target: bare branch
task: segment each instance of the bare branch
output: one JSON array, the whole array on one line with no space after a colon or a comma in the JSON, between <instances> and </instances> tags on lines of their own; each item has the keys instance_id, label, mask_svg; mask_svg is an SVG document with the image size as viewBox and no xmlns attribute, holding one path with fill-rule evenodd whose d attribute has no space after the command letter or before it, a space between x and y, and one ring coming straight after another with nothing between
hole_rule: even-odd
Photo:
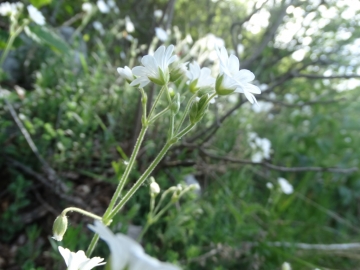
<instances>
[{"instance_id":1,"label":"bare branch","mask_svg":"<svg viewBox=\"0 0 360 270\"><path fill-rule=\"evenodd\" d=\"M253 62L255 60L259 57L268 44L273 38L277 30L283 21L284 16L286 15L286 11L287 7L291 5L293 1L289 1L289 3L283 5L279 11L275 13L274 13L273 17L277 17L276 18L273 24L269 24L269 26L265 34L261 40L263 41L255 48L255 49L252 55L242 63L242 68L247 69Z\"/></svg>"},{"instance_id":2,"label":"bare branch","mask_svg":"<svg viewBox=\"0 0 360 270\"><path fill-rule=\"evenodd\" d=\"M208 152L201 148L199 148L200 151L211 158L225 161L235 163L246 164L265 167L274 170L285 172L307 172L312 171L317 172L321 172L344 173L352 173L358 171L357 167L348 168L326 167L285 167L276 165L266 162L254 162L250 160L236 159L237 158L227 157L223 157L212 154Z\"/></svg>"},{"instance_id":3,"label":"bare branch","mask_svg":"<svg viewBox=\"0 0 360 270\"><path fill-rule=\"evenodd\" d=\"M266 244L270 246L279 247L295 248L307 250L327 251L352 250L360 250L360 243L351 243L331 244L316 244L300 243L280 242L267 242Z\"/></svg>"},{"instance_id":4,"label":"bare branch","mask_svg":"<svg viewBox=\"0 0 360 270\"><path fill-rule=\"evenodd\" d=\"M62 192L66 192L69 190L68 188L57 175L56 173L46 161L40 154L37 148L30 135L25 127L22 123L17 114L11 103L4 97L3 98L15 122L19 128L25 139L33 152L42 165L48 177L49 182L51 182L50 184L54 189L54 186L58 187Z\"/></svg>"},{"instance_id":5,"label":"bare branch","mask_svg":"<svg viewBox=\"0 0 360 270\"><path fill-rule=\"evenodd\" d=\"M65 194L65 192L58 189L57 188L50 180L41 175L42 174L37 173L30 168L23 164L13 159L7 158L6 159L8 164L17 168L21 170L25 173L33 177L37 180L52 192L54 193L61 198L73 204L80 206L86 210L87 206L80 198L73 197Z\"/></svg>"},{"instance_id":6,"label":"bare branch","mask_svg":"<svg viewBox=\"0 0 360 270\"><path fill-rule=\"evenodd\" d=\"M360 75L356 74L346 75L339 75L327 76L317 75L309 74L293 73L293 77L301 78L316 79L347 79L356 78L360 78Z\"/></svg>"},{"instance_id":7,"label":"bare branch","mask_svg":"<svg viewBox=\"0 0 360 270\"><path fill-rule=\"evenodd\" d=\"M287 107L301 107L309 105L326 104L330 104L344 101L348 101L347 100L346 98L342 98L330 100L326 100L322 101L321 100L315 101L302 102L295 104L288 103L272 99L269 98L265 96L261 96L257 99L260 100L262 100L276 104Z\"/></svg>"}]
</instances>

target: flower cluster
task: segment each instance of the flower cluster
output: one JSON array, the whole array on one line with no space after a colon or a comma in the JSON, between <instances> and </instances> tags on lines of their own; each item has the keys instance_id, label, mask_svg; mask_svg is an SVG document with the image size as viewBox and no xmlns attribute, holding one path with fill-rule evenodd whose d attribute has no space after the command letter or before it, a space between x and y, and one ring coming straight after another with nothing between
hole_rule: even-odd
<instances>
[{"instance_id":1,"label":"flower cluster","mask_svg":"<svg viewBox=\"0 0 360 270\"><path fill-rule=\"evenodd\" d=\"M164 85L171 81L177 80L181 75L186 75L188 80L189 90L193 93L199 92L204 93L203 89L209 94L216 94L220 96L227 95L234 93L243 93L248 100L252 104L257 102L254 94L260 94L261 90L256 86L250 83L254 80L255 76L250 70L240 70L240 63L238 58L234 55L229 56L225 47L216 48L216 52L220 63L220 71L216 79L211 74L211 70L206 67L201 68L199 64L195 62L189 64L189 69L186 68L186 64L174 64L178 57L172 54L175 46L171 45L167 47L161 46L155 51L154 55L145 55L141 60L142 66L137 66L131 69L128 67L118 69L120 76L129 81L131 86L137 86L142 87L146 86L149 82L153 82L159 85ZM172 64L177 67L172 69L168 66ZM178 76L172 76L174 72Z\"/></svg>"}]
</instances>

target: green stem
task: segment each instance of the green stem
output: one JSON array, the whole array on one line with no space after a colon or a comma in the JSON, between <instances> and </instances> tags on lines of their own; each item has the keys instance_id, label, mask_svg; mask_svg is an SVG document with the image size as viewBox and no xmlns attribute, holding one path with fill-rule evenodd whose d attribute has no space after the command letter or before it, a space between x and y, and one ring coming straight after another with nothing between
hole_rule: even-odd
<instances>
[{"instance_id":1,"label":"green stem","mask_svg":"<svg viewBox=\"0 0 360 270\"><path fill-rule=\"evenodd\" d=\"M126 168L122 176L115 192L105 213L103 217L104 224L110 220L109 216L114 207L116 202L119 197L128 177L129 174L134 164L141 145L148 127L147 126L143 126L141 130L138 138L134 147L134 149L130 158L129 163Z\"/></svg>"},{"instance_id":2,"label":"green stem","mask_svg":"<svg viewBox=\"0 0 360 270\"><path fill-rule=\"evenodd\" d=\"M174 136L177 137L179 139L180 139L192 129L196 124L189 124L189 125L176 135Z\"/></svg>"},{"instance_id":3,"label":"green stem","mask_svg":"<svg viewBox=\"0 0 360 270\"><path fill-rule=\"evenodd\" d=\"M87 257L89 258L94 250L97 243L99 239L99 235L97 234L95 234L92 239L90 244L86 252Z\"/></svg>"},{"instance_id":4,"label":"green stem","mask_svg":"<svg viewBox=\"0 0 360 270\"><path fill-rule=\"evenodd\" d=\"M148 116L148 119L150 119L152 114L154 111L157 105L157 104L161 97L163 93L166 88L164 85L161 89L154 102Z\"/></svg>"},{"instance_id":5,"label":"green stem","mask_svg":"<svg viewBox=\"0 0 360 270\"><path fill-rule=\"evenodd\" d=\"M124 196L119 203L115 207L112 212L108 215L108 219L110 219L114 217L117 213L134 194L145 181L149 176L151 173L162 159L166 153L170 148L170 147L177 141L169 140L162 149L157 156L149 166L146 170L132 187Z\"/></svg>"},{"instance_id":6,"label":"green stem","mask_svg":"<svg viewBox=\"0 0 360 270\"><path fill-rule=\"evenodd\" d=\"M185 108L184 112L179 124L178 125L178 126L175 131L177 133L178 133L186 118L189 110L193 102L193 101L197 96L197 94L194 94L190 99L187 104Z\"/></svg>"},{"instance_id":7,"label":"green stem","mask_svg":"<svg viewBox=\"0 0 360 270\"><path fill-rule=\"evenodd\" d=\"M172 111L171 113L170 120L169 135L169 139L172 138L173 138L174 132L174 127L175 115Z\"/></svg>"},{"instance_id":8,"label":"green stem","mask_svg":"<svg viewBox=\"0 0 360 270\"><path fill-rule=\"evenodd\" d=\"M137 242L140 242L145 234L152 224L153 223L151 223L147 221L147 222L144 227L139 236L137 240L139 241Z\"/></svg>"},{"instance_id":9,"label":"green stem","mask_svg":"<svg viewBox=\"0 0 360 270\"><path fill-rule=\"evenodd\" d=\"M170 108L171 107L166 107L165 109L161 111L150 119L149 121L149 125L153 123L154 121L155 123L155 120L167 112Z\"/></svg>"},{"instance_id":10,"label":"green stem","mask_svg":"<svg viewBox=\"0 0 360 270\"><path fill-rule=\"evenodd\" d=\"M15 39L21 32L26 25L27 24L24 24L18 28L13 34L11 34L7 42L6 48L5 49L2 53L0 61L0 68L2 68L3 63L5 60L12 46Z\"/></svg>"},{"instance_id":11,"label":"green stem","mask_svg":"<svg viewBox=\"0 0 360 270\"><path fill-rule=\"evenodd\" d=\"M85 210L75 207L69 207L67 208L62 211L62 215L65 216L67 212L71 211L72 212L77 212L89 217L90 217L97 220L102 220L102 217L99 216Z\"/></svg>"}]
</instances>

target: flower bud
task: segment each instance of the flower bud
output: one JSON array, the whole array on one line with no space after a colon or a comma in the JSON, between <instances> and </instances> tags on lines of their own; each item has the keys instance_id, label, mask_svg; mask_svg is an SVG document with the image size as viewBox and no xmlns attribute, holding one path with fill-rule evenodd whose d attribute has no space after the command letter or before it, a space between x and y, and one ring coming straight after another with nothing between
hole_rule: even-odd
<instances>
[{"instance_id":1,"label":"flower bud","mask_svg":"<svg viewBox=\"0 0 360 270\"><path fill-rule=\"evenodd\" d=\"M64 215L59 215L55 220L53 226L53 239L55 239L57 241L62 241L64 235L67 229L68 223L67 217Z\"/></svg>"},{"instance_id":2,"label":"flower bud","mask_svg":"<svg viewBox=\"0 0 360 270\"><path fill-rule=\"evenodd\" d=\"M150 177L150 194L152 195L156 195L160 193L160 188L158 184L155 180L154 177Z\"/></svg>"},{"instance_id":3,"label":"flower bud","mask_svg":"<svg viewBox=\"0 0 360 270\"><path fill-rule=\"evenodd\" d=\"M186 66L188 63L187 61L186 63L178 64L174 66L173 67L170 71L170 81L173 82L177 81L178 79L186 74L186 70L187 70Z\"/></svg>"},{"instance_id":4,"label":"flower bud","mask_svg":"<svg viewBox=\"0 0 360 270\"><path fill-rule=\"evenodd\" d=\"M171 107L170 107L172 112L175 114L177 114L180 108L180 94L178 93L176 93L175 96L172 101Z\"/></svg>"},{"instance_id":5,"label":"flower bud","mask_svg":"<svg viewBox=\"0 0 360 270\"><path fill-rule=\"evenodd\" d=\"M204 115L208 107L208 94L204 95L199 99L200 100L194 102L191 107L189 115L191 124L194 124L200 121Z\"/></svg>"},{"instance_id":6,"label":"flower bud","mask_svg":"<svg viewBox=\"0 0 360 270\"><path fill-rule=\"evenodd\" d=\"M130 83L134 80L134 76L130 68L126 66L123 68L119 67L118 69L117 67L117 71L121 77L127 81L129 83Z\"/></svg>"}]
</instances>

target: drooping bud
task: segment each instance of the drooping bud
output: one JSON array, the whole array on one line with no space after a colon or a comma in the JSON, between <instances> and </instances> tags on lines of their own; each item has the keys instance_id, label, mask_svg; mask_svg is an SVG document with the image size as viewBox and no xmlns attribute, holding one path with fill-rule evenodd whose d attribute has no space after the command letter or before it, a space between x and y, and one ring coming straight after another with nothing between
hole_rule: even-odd
<instances>
[{"instance_id":1,"label":"drooping bud","mask_svg":"<svg viewBox=\"0 0 360 270\"><path fill-rule=\"evenodd\" d=\"M134 80L134 76L131 70L128 66L123 67L125 68L118 67L120 68L117 68L117 71L121 77L127 81L129 83L130 83Z\"/></svg>"},{"instance_id":2,"label":"drooping bud","mask_svg":"<svg viewBox=\"0 0 360 270\"><path fill-rule=\"evenodd\" d=\"M53 226L53 237L51 237L57 241L62 241L64 235L67 229L68 224L68 220L66 216L64 215L59 215L55 220Z\"/></svg>"},{"instance_id":3,"label":"drooping bud","mask_svg":"<svg viewBox=\"0 0 360 270\"><path fill-rule=\"evenodd\" d=\"M150 177L150 193L151 195L155 195L155 196L160 193L160 188L158 184L155 180L154 177Z\"/></svg>"}]
</instances>

